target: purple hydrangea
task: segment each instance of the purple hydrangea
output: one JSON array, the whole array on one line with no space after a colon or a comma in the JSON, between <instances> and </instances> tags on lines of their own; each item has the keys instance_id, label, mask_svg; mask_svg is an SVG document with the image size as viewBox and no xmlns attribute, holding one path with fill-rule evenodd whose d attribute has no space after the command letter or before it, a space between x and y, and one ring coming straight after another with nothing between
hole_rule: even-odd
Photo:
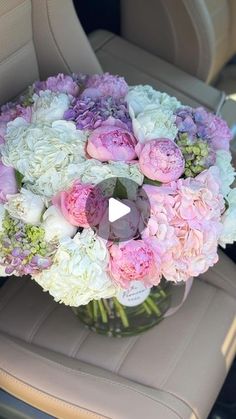
<instances>
[{"instance_id":1,"label":"purple hydrangea","mask_svg":"<svg viewBox=\"0 0 236 419\"><path fill-rule=\"evenodd\" d=\"M105 121L109 118L113 118L116 120L118 120L127 125L128 128L131 129L131 121L128 110L126 102L122 99L116 99L110 96L108 97L104 97L93 99L87 97L83 99L79 98L74 100L70 108L65 112L64 117L67 120L74 121L77 128L83 130L87 129L89 130L93 130L97 128Z\"/></svg>"},{"instance_id":2,"label":"purple hydrangea","mask_svg":"<svg viewBox=\"0 0 236 419\"><path fill-rule=\"evenodd\" d=\"M56 250L56 247L44 241L44 231L42 227L25 224L21 221L12 218L8 215L6 215L3 224L3 230L0 235L0 252L1 256L0 263L5 269L6 274L10 275L13 274L17 276L28 275L32 275L50 267L52 263L54 254Z\"/></svg>"},{"instance_id":3,"label":"purple hydrangea","mask_svg":"<svg viewBox=\"0 0 236 419\"><path fill-rule=\"evenodd\" d=\"M232 134L226 122L221 118L211 113L207 112L204 108L200 107L193 109L190 107L185 107L177 110L176 113L176 124L178 128L180 133L184 133L188 135L190 141L194 141L198 138L207 141L210 147L215 151L222 149L229 151L229 143L232 138Z\"/></svg>"}]
</instances>

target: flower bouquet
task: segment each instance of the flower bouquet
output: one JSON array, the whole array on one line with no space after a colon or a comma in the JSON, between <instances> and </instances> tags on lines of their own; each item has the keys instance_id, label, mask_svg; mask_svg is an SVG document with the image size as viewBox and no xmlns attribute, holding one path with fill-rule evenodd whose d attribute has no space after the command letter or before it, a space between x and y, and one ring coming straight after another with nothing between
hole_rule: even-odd
<instances>
[{"instance_id":1,"label":"flower bouquet","mask_svg":"<svg viewBox=\"0 0 236 419\"><path fill-rule=\"evenodd\" d=\"M232 136L226 122L202 108L195 109L182 105L176 98L157 91L148 85L128 86L124 78L106 73L102 75L58 75L41 82L36 82L17 100L0 107L0 260L1 276L13 275L18 276L28 275L59 302L71 306L80 319L92 329L108 335L121 336L141 332L159 322L169 307L170 297L169 284L185 283L203 273L216 263L218 244L224 247L236 239L236 190L231 188L235 175L228 146ZM125 215L111 217L111 202L125 209Z\"/></svg>"}]
</instances>

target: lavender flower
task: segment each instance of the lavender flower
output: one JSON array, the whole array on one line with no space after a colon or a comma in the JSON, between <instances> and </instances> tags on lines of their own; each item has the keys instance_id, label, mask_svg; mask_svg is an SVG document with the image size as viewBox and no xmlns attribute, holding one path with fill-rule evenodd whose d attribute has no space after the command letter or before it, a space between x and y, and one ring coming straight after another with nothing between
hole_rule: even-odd
<instances>
[{"instance_id":1,"label":"lavender flower","mask_svg":"<svg viewBox=\"0 0 236 419\"><path fill-rule=\"evenodd\" d=\"M83 99L80 98L73 101L71 107L65 112L64 117L67 120L74 121L77 128L83 130L87 129L92 130L97 128L105 121L110 117L111 117L124 123L131 129L131 121L128 110L126 102L122 99L116 99L110 96L108 97L104 97L93 99L87 97Z\"/></svg>"}]
</instances>

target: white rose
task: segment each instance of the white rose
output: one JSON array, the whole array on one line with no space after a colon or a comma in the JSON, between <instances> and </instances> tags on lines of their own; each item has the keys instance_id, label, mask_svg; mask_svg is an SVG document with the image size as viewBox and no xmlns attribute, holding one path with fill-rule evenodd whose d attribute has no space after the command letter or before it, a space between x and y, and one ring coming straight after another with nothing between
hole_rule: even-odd
<instances>
[{"instance_id":1,"label":"white rose","mask_svg":"<svg viewBox=\"0 0 236 419\"><path fill-rule=\"evenodd\" d=\"M233 182L235 178L236 175L235 170L231 164L232 156L230 152L223 150L218 150L216 153L216 161L215 165L219 168L220 176L220 192L224 195L222 196L226 197L230 191L230 186Z\"/></svg>"},{"instance_id":2,"label":"white rose","mask_svg":"<svg viewBox=\"0 0 236 419\"><path fill-rule=\"evenodd\" d=\"M149 85L138 85L130 87L125 99L127 101L130 112L135 116L144 111L150 105L156 105L155 107L161 106L162 110L164 108L173 112L182 105L175 97L168 96L168 94L157 91Z\"/></svg>"},{"instance_id":3,"label":"white rose","mask_svg":"<svg viewBox=\"0 0 236 419\"><path fill-rule=\"evenodd\" d=\"M3 204L0 204L0 232L4 231L3 230L3 221L5 216L5 212L6 212Z\"/></svg>"},{"instance_id":4,"label":"white rose","mask_svg":"<svg viewBox=\"0 0 236 419\"><path fill-rule=\"evenodd\" d=\"M9 125L5 143L2 147L2 159L4 164L12 166L16 169L24 176L23 180L27 188L40 195L43 195L49 198L61 190L68 182L68 174L71 165L77 165L86 159L85 150L85 143L87 139L86 133L76 129L74 122L64 121L54 121L51 126L44 124L29 124L25 123L19 118Z\"/></svg>"},{"instance_id":5,"label":"white rose","mask_svg":"<svg viewBox=\"0 0 236 419\"><path fill-rule=\"evenodd\" d=\"M32 123L45 122L51 122L62 119L65 111L69 108L70 104L70 100L69 96L64 93L57 93L48 90L44 91L40 91L39 94L34 94L33 97L34 103L32 107Z\"/></svg>"},{"instance_id":6,"label":"white rose","mask_svg":"<svg viewBox=\"0 0 236 419\"><path fill-rule=\"evenodd\" d=\"M52 205L47 209L43 215L43 219L42 226L44 228L45 232L45 239L46 241L50 241L59 240L65 237L72 237L76 234L77 228L69 223L64 217L61 213L56 207Z\"/></svg>"},{"instance_id":7,"label":"white rose","mask_svg":"<svg viewBox=\"0 0 236 419\"><path fill-rule=\"evenodd\" d=\"M50 268L39 273L34 278L45 291L49 291L56 301L75 307L86 304L93 299L110 298L116 294L116 288L106 271L108 266L109 254L105 244L103 240L96 236L95 232L91 229L85 229L81 234L77 233L73 239L69 238L63 239L54 257L54 263Z\"/></svg>"},{"instance_id":8,"label":"white rose","mask_svg":"<svg viewBox=\"0 0 236 419\"><path fill-rule=\"evenodd\" d=\"M223 228L220 236L219 243L223 248L225 248L227 244L232 244L235 240L236 242L236 188L235 188L230 191L230 192L226 199L228 203L229 207L228 208L225 212L222 217L222 220Z\"/></svg>"},{"instance_id":9,"label":"white rose","mask_svg":"<svg viewBox=\"0 0 236 419\"><path fill-rule=\"evenodd\" d=\"M178 130L177 126L175 124L176 117L171 110L164 109L151 106L144 111L138 114L137 117L133 117L132 120L133 130L136 138L142 143L153 139L162 138L168 138L174 140L177 134Z\"/></svg>"},{"instance_id":10,"label":"white rose","mask_svg":"<svg viewBox=\"0 0 236 419\"><path fill-rule=\"evenodd\" d=\"M40 221L44 208L44 203L41 197L32 193L31 191L22 188L20 192L16 194L12 195L8 195L8 199L5 207L10 215L15 218L21 220L25 223L36 225L40 223Z\"/></svg>"}]
</instances>

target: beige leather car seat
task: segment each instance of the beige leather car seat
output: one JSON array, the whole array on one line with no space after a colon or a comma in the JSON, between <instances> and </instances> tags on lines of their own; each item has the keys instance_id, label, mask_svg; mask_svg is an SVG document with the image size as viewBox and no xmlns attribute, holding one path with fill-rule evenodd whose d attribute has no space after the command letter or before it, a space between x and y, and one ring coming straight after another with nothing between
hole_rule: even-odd
<instances>
[{"instance_id":1,"label":"beige leather car seat","mask_svg":"<svg viewBox=\"0 0 236 419\"><path fill-rule=\"evenodd\" d=\"M215 80L223 67L227 62L236 52L236 4L235 0L121 0L121 24L122 36L129 41L162 58L200 79L209 83Z\"/></svg>"},{"instance_id":2,"label":"beige leather car seat","mask_svg":"<svg viewBox=\"0 0 236 419\"><path fill-rule=\"evenodd\" d=\"M68 73L79 71L90 73L101 72L101 68L79 23L73 7L73 0L0 0L0 104L3 103L19 94L31 83L39 78L44 79L50 75L60 72Z\"/></svg>"},{"instance_id":3,"label":"beige leather car seat","mask_svg":"<svg viewBox=\"0 0 236 419\"><path fill-rule=\"evenodd\" d=\"M221 252L219 264L195 281L187 301L175 315L164 320L155 328L140 336L121 339L106 338L87 331L68 307L55 303L48 293L44 293L40 287L28 278L9 278L0 291L0 387L19 398L57 418L68 419L72 418L153 419L205 419L209 412L219 392L235 354L236 302L235 265ZM76 17L71 0L0 0L0 102L16 95L35 79L60 71L77 71L96 72L101 70ZM145 79L167 91L174 91L188 100L187 84L190 88L195 81L202 92L204 84L177 71L176 76L181 84L186 86L178 93L178 82L173 86L162 74L166 68L173 73L175 67L167 65L141 50L116 37L105 45L103 41L98 45L99 34L92 40L97 42L96 50L107 70L128 74L130 82L141 82ZM216 89L209 88L210 106L217 106L221 95ZM177 303L183 291L181 287L175 287L173 293L173 304ZM198 94L191 94L189 100L200 104ZM149 59L150 69L145 74L145 67L140 64Z\"/></svg>"}]
</instances>

